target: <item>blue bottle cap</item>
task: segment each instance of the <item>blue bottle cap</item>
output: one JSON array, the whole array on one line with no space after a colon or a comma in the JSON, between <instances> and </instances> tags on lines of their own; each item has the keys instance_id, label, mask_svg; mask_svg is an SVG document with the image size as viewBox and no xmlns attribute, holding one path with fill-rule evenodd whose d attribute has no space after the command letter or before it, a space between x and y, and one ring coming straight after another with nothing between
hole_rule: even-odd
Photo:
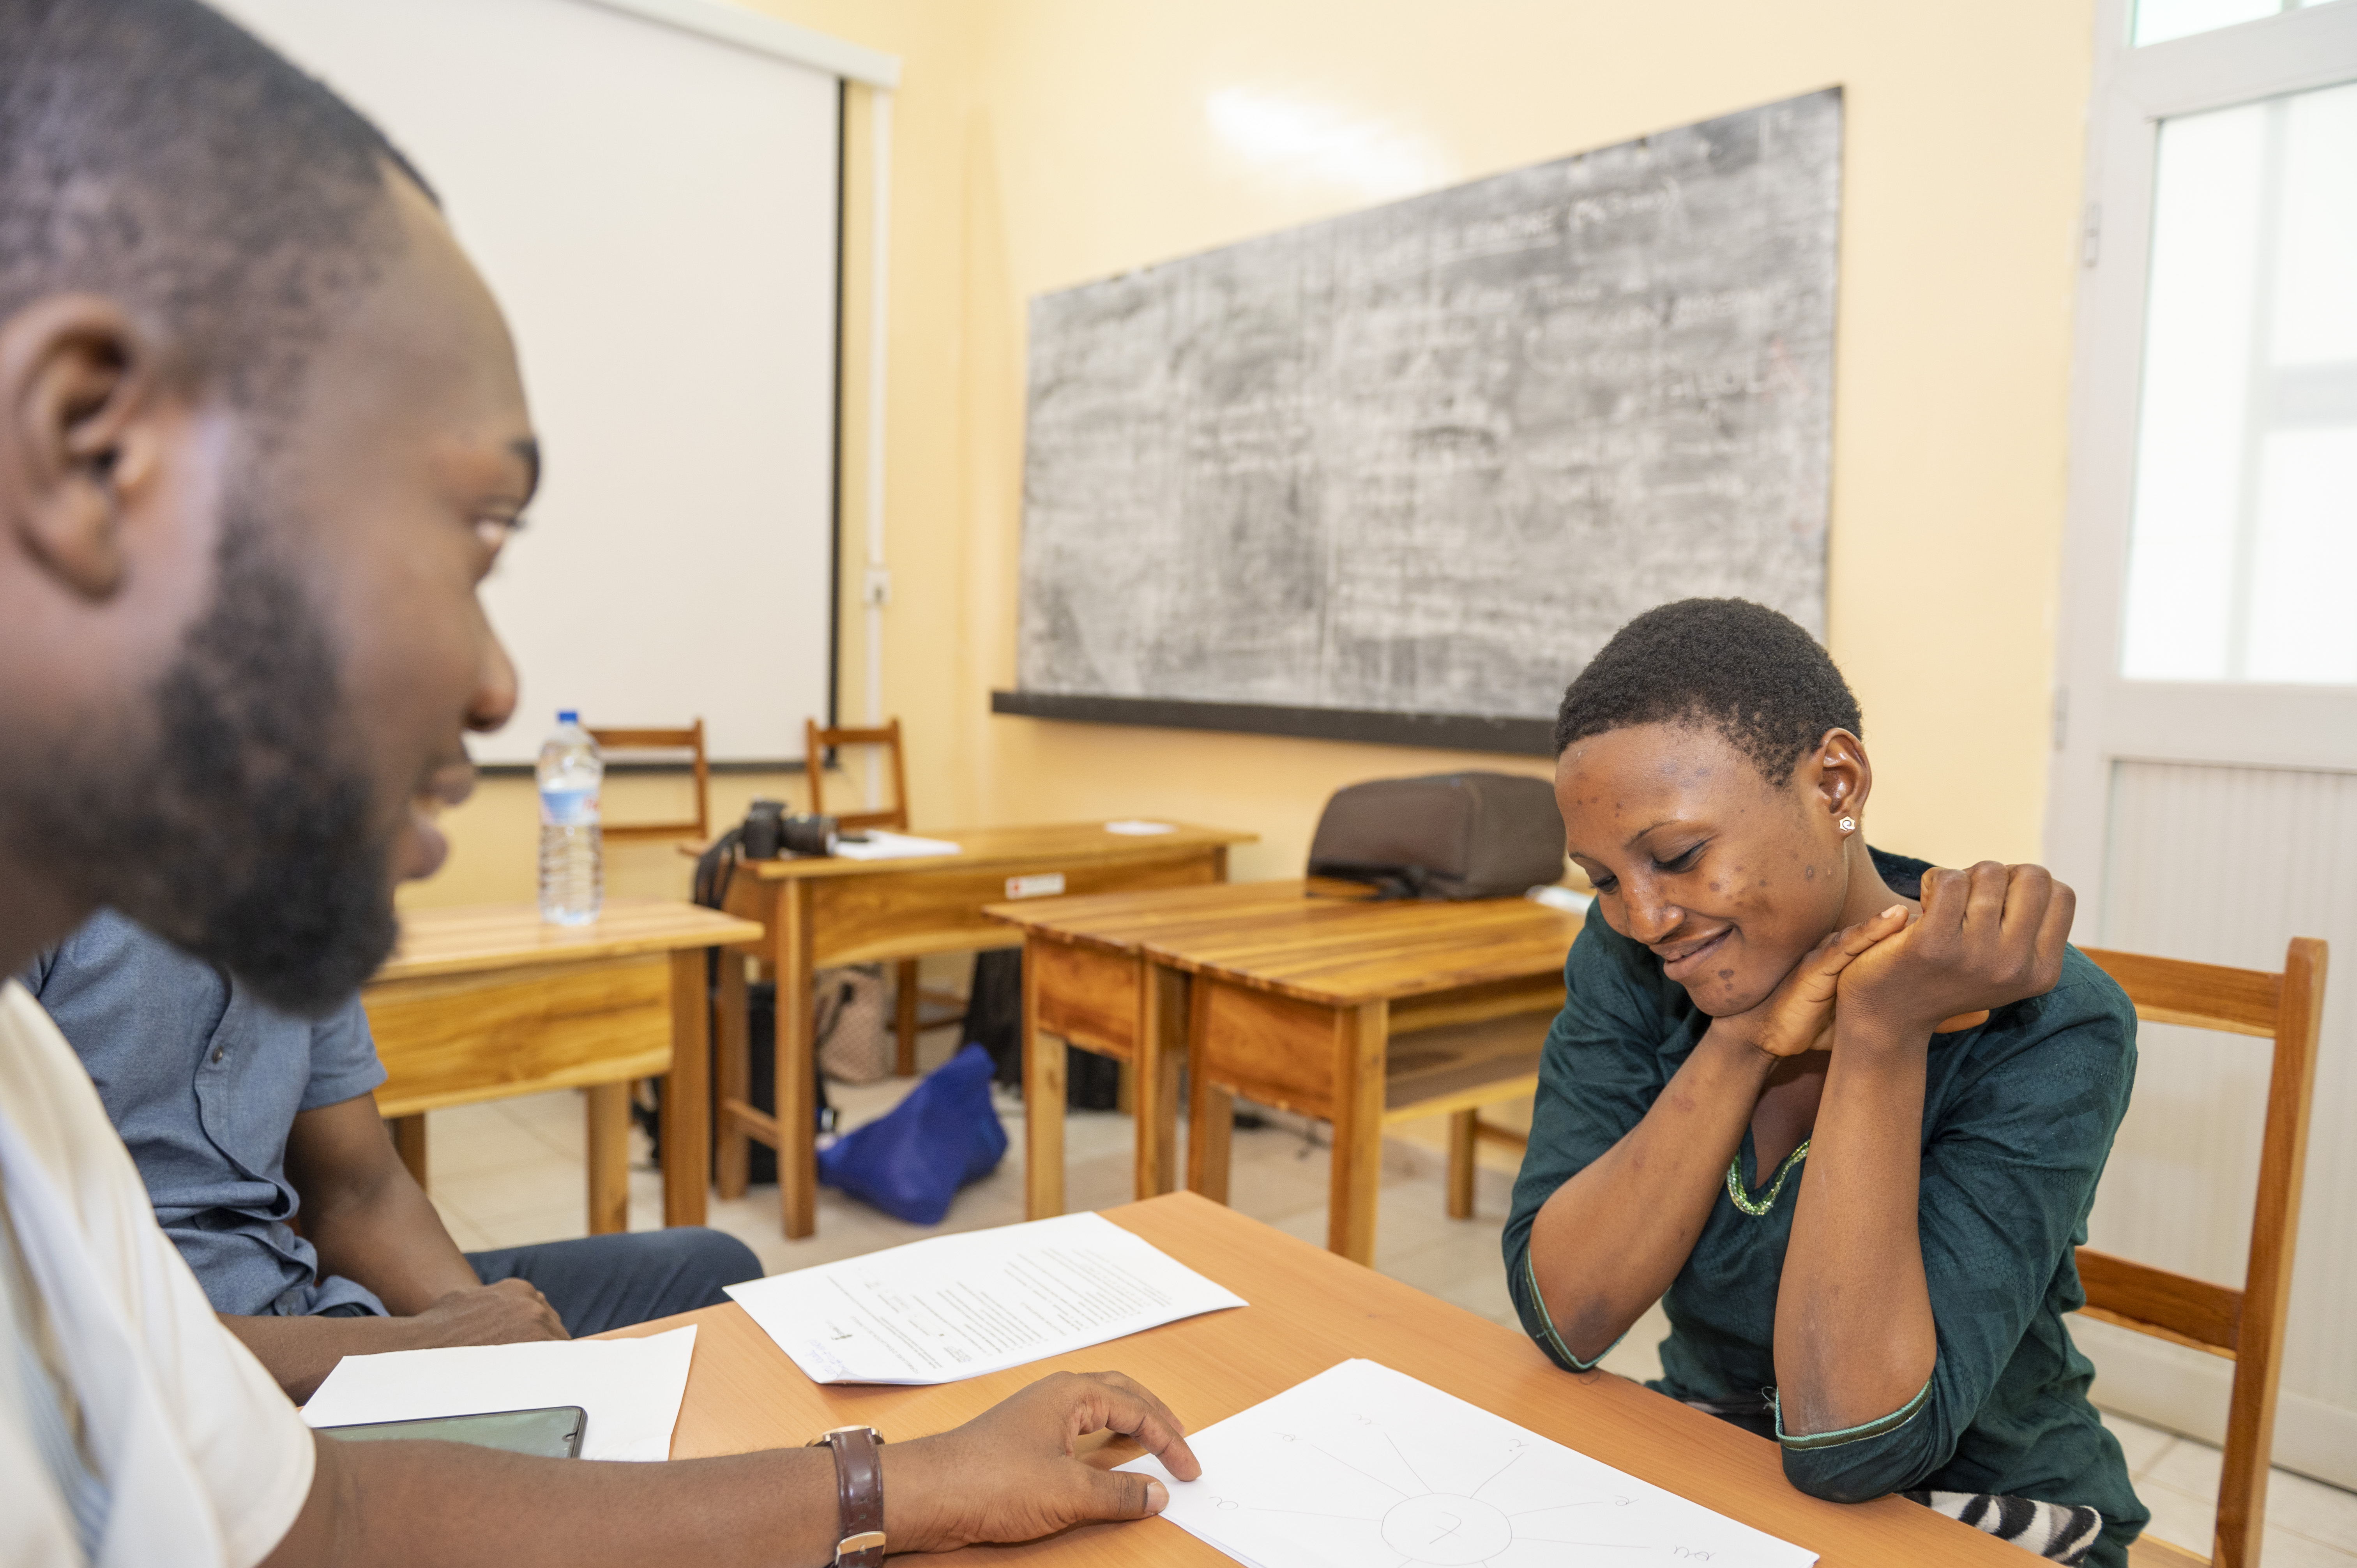
<instances>
[{"instance_id":1,"label":"blue bottle cap","mask_svg":"<svg viewBox=\"0 0 2357 1568\"><path fill-rule=\"evenodd\" d=\"M578 721L578 710L564 709L558 711L557 717L559 723L565 725L576 725Z\"/></svg>"}]
</instances>

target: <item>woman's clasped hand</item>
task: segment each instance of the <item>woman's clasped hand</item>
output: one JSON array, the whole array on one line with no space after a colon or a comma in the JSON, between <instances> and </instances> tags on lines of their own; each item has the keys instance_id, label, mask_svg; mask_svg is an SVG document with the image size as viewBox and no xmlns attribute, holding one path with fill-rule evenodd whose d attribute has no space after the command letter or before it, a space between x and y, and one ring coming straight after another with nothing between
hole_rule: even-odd
<instances>
[{"instance_id":1,"label":"woman's clasped hand","mask_svg":"<svg viewBox=\"0 0 2357 1568\"><path fill-rule=\"evenodd\" d=\"M1923 873L1919 897L1922 914L1901 930L1861 950L1839 977L1839 1005L1850 1017L1868 1019L1892 1037L1913 1039L1956 1015L1992 1010L2051 991L2060 979L2075 909L2075 894L2038 865L2011 865L1984 861L1964 871L1935 868Z\"/></svg>"},{"instance_id":2,"label":"woman's clasped hand","mask_svg":"<svg viewBox=\"0 0 2357 1568\"><path fill-rule=\"evenodd\" d=\"M1763 1054L1780 1058L1835 1047L1835 1012L1873 1024L1874 1039L1921 1042L1932 1032L1967 1028L1985 1020L1990 1010L2050 991L2059 979L2075 908L2075 894L2040 866L1983 861L1965 870L1932 869L1922 875L1920 915L1902 902L1827 935L1756 1006L1719 1024L1738 1031Z\"/></svg>"}]
</instances>

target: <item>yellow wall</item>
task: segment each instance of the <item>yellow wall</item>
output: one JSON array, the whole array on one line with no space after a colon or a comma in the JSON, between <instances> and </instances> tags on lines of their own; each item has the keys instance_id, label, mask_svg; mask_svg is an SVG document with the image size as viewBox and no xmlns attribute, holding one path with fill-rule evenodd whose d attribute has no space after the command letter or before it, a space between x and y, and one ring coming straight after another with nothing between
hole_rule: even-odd
<instances>
[{"instance_id":1,"label":"yellow wall","mask_svg":"<svg viewBox=\"0 0 2357 1568\"><path fill-rule=\"evenodd\" d=\"M1877 842L1950 861L2039 854L2066 448L2065 404L2093 0L1995 0L1973 7L1854 0L743 0L739 2L903 57L907 76L896 98L887 501L895 599L885 628L886 708L907 721L919 826L1162 813L1254 829L1265 838L1233 863L1243 878L1297 873L1317 809L1334 787L1361 778L1470 765L1544 769L1541 762L1267 738L1054 724L988 714L988 692L1013 682L1022 430L1023 304L1031 295L1406 193L1374 172L1448 184L1835 83L1846 89L1846 120L1831 556L1829 642L1863 701L1880 785L1871 815ZM1221 91L1243 91L1336 129L1337 152L1270 158L1223 143L1205 106ZM487 831L465 843L514 868L509 897L529 894L529 847ZM862 650L856 611L845 616L844 713L860 714ZM852 226L853 328L864 321L864 217ZM856 545L864 511L854 430L845 541ZM858 410L864 348L856 332L846 407ZM857 190L864 133L851 146Z\"/></svg>"}]
</instances>

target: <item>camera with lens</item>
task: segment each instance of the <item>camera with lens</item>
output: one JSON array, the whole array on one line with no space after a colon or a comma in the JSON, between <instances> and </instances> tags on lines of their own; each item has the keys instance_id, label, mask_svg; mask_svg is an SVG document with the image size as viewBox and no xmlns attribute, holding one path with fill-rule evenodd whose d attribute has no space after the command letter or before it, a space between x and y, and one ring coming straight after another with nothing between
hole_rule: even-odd
<instances>
[{"instance_id":1,"label":"camera with lens","mask_svg":"<svg viewBox=\"0 0 2357 1568\"><path fill-rule=\"evenodd\" d=\"M825 855L833 854L837 830L836 819L827 816L787 813L783 802L767 798L752 800L742 829L742 854L750 859L773 859L783 854Z\"/></svg>"}]
</instances>

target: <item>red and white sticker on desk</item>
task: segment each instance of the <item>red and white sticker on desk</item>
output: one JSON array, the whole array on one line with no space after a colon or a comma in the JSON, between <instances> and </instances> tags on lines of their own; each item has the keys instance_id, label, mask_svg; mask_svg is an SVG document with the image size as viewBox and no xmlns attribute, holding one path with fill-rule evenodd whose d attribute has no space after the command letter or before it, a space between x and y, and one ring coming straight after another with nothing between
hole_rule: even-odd
<instances>
[{"instance_id":1,"label":"red and white sticker on desk","mask_svg":"<svg viewBox=\"0 0 2357 1568\"><path fill-rule=\"evenodd\" d=\"M1066 878L1060 871L1006 877L1005 884L1006 897L1010 900L1061 896L1066 891Z\"/></svg>"}]
</instances>

